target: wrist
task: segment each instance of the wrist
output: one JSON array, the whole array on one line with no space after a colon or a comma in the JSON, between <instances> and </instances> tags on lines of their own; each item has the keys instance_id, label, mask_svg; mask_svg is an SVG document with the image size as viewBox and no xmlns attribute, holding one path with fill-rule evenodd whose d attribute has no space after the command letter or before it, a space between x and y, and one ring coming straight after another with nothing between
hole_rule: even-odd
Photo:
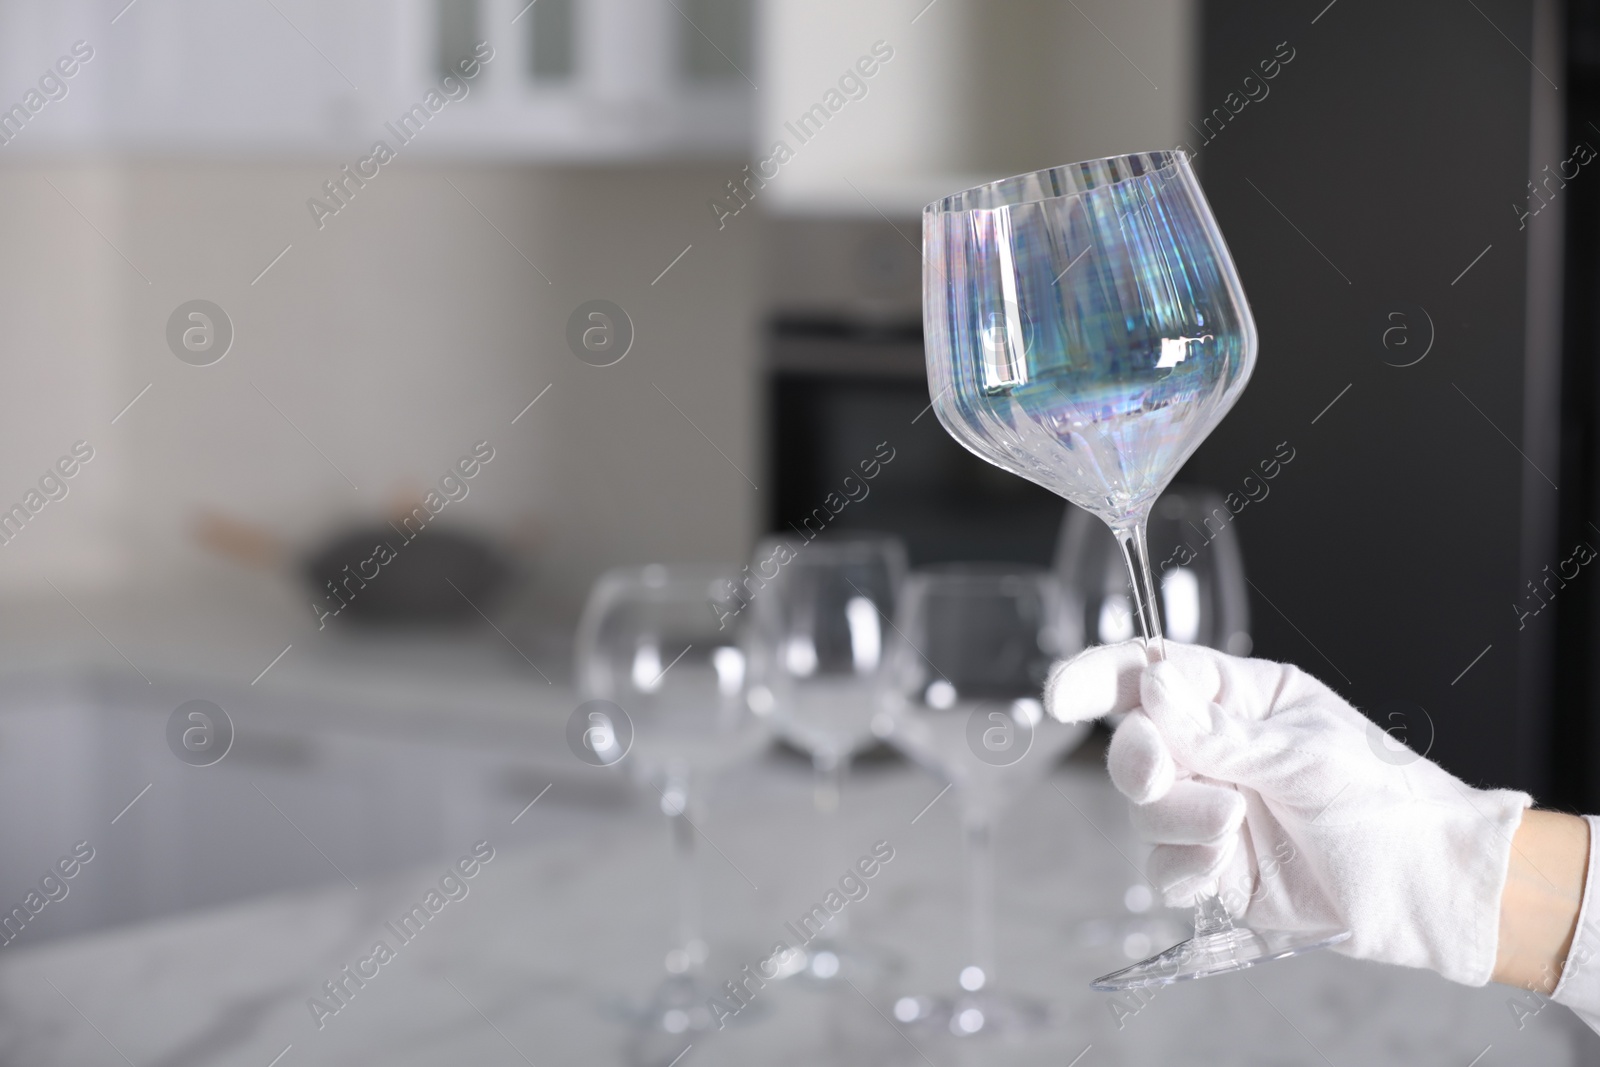
<instances>
[{"instance_id":1,"label":"wrist","mask_svg":"<svg viewBox=\"0 0 1600 1067\"><path fill-rule=\"evenodd\" d=\"M1573 941L1587 877L1590 847L1588 822L1576 816L1530 809L1526 811L1513 837L1507 874L1500 902L1498 947L1492 980L1548 995L1556 987Z\"/></svg>"}]
</instances>

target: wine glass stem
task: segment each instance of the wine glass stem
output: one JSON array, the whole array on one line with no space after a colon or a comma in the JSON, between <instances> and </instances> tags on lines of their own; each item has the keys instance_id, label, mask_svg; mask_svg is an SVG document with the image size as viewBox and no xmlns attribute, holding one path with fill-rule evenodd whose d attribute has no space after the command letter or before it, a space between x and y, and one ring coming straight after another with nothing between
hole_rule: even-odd
<instances>
[{"instance_id":1,"label":"wine glass stem","mask_svg":"<svg viewBox=\"0 0 1600 1067\"><path fill-rule=\"evenodd\" d=\"M1213 894L1200 899L1196 906L1195 923L1195 936L1200 937L1220 933L1232 929L1233 923L1219 895Z\"/></svg>"},{"instance_id":2,"label":"wine glass stem","mask_svg":"<svg viewBox=\"0 0 1600 1067\"><path fill-rule=\"evenodd\" d=\"M686 967L684 974L698 971L703 954L699 922L699 902L694 843L695 831L689 815L690 799L690 781L688 775L673 775L668 778L663 789L662 810L667 817L677 878L677 948Z\"/></svg>"},{"instance_id":3,"label":"wine glass stem","mask_svg":"<svg viewBox=\"0 0 1600 1067\"><path fill-rule=\"evenodd\" d=\"M1133 593L1135 609L1148 650L1155 660L1166 660L1166 652L1160 619L1156 588L1150 573L1145 516L1126 526L1113 529L1124 554ZM1232 929L1232 920L1219 895L1211 894L1197 902L1195 917L1195 933L1197 937L1221 933Z\"/></svg>"},{"instance_id":4,"label":"wine glass stem","mask_svg":"<svg viewBox=\"0 0 1600 1067\"><path fill-rule=\"evenodd\" d=\"M814 807L827 823L831 832L827 835L831 846L838 847L843 843L839 840L845 822L839 816L843 784L849 768L849 755L819 749L813 753L814 785ZM829 923L830 939L837 941L848 933L847 909L836 914Z\"/></svg>"},{"instance_id":5,"label":"wine glass stem","mask_svg":"<svg viewBox=\"0 0 1600 1067\"><path fill-rule=\"evenodd\" d=\"M814 805L817 812L825 816L830 816L837 812L841 799L843 781L848 767L848 758L826 750L819 750L813 753L814 786Z\"/></svg>"},{"instance_id":6,"label":"wine glass stem","mask_svg":"<svg viewBox=\"0 0 1600 1067\"><path fill-rule=\"evenodd\" d=\"M995 973L994 915L995 903L995 881L991 826L988 820L968 814L963 821L968 876L970 939L969 963L980 970L983 977L982 988L993 987Z\"/></svg>"},{"instance_id":7,"label":"wine glass stem","mask_svg":"<svg viewBox=\"0 0 1600 1067\"><path fill-rule=\"evenodd\" d=\"M1113 531L1122 549L1130 580L1134 603L1134 611L1139 620L1140 629L1151 655L1159 661L1166 658L1156 590L1149 567L1146 528L1146 517L1142 515L1126 526L1114 527Z\"/></svg>"}]
</instances>

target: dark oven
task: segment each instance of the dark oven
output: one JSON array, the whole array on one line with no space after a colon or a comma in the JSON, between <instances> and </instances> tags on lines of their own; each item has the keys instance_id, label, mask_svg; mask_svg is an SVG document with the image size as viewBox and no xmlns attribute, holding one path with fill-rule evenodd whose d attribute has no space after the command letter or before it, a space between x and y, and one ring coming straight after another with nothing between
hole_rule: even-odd
<instances>
[{"instance_id":1,"label":"dark oven","mask_svg":"<svg viewBox=\"0 0 1600 1067\"><path fill-rule=\"evenodd\" d=\"M903 537L914 565L959 560L994 560L1050 565L1065 504L1052 493L979 460L947 436L930 407L919 323L890 324L784 317L773 320L768 333L767 424L770 494L765 494L769 530L813 535L819 530L889 532Z\"/></svg>"}]
</instances>

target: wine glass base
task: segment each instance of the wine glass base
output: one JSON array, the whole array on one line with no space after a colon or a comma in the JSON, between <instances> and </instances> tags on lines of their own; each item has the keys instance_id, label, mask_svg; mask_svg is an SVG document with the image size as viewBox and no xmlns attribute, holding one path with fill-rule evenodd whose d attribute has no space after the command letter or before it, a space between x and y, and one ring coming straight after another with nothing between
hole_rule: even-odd
<instances>
[{"instance_id":1,"label":"wine glass base","mask_svg":"<svg viewBox=\"0 0 1600 1067\"><path fill-rule=\"evenodd\" d=\"M813 942L792 957L779 972L778 978L792 978L799 984L817 988L840 987L853 982L857 987L878 985L901 970L903 963L902 957L886 949L851 938L847 940L822 939Z\"/></svg>"},{"instance_id":2,"label":"wine glass base","mask_svg":"<svg viewBox=\"0 0 1600 1067\"><path fill-rule=\"evenodd\" d=\"M1175 982L1229 973L1338 943L1350 937L1350 931L1339 929L1296 931L1257 930L1238 924L1222 931L1193 937L1138 963L1095 979L1090 985L1095 990L1112 992L1168 985Z\"/></svg>"},{"instance_id":3,"label":"wine glass base","mask_svg":"<svg viewBox=\"0 0 1600 1067\"><path fill-rule=\"evenodd\" d=\"M733 1006L725 990L716 986L704 975L673 975L664 979L646 996L641 998L613 997L605 1003L606 1014L638 1030L668 1035L695 1034L756 1021L769 1013L769 1006L754 997L736 1012L712 1013L711 1002Z\"/></svg>"},{"instance_id":4,"label":"wine glass base","mask_svg":"<svg viewBox=\"0 0 1600 1067\"><path fill-rule=\"evenodd\" d=\"M1031 1033L1044 1027L1049 1017L1048 1009L1042 1001L1007 993L981 991L953 997L905 996L896 1001L892 1013L899 1023L925 1031L933 1031L964 1039L987 1037L1014 1037Z\"/></svg>"}]
</instances>

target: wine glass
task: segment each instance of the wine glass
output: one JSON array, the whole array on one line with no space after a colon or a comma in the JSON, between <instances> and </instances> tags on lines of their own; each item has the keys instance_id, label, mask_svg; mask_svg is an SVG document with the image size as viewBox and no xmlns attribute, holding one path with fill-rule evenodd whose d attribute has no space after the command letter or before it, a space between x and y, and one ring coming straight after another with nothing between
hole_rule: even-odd
<instances>
[{"instance_id":1,"label":"wine glass","mask_svg":"<svg viewBox=\"0 0 1600 1067\"><path fill-rule=\"evenodd\" d=\"M1089 723L1060 723L1045 714L1039 696L1051 661L1078 650L1057 582L1047 572L1003 565L957 564L912 574L903 588L894 635L882 680L882 730L893 745L952 784L960 803L969 881L970 941L967 963L958 974L960 993L949 997L908 996L898 999L893 1010L901 1022L938 1024L958 1037L1012 1033L1042 1024L1047 1013L1040 1002L996 988L992 830L1009 803L1052 770L1062 754L1088 734Z\"/></svg>"},{"instance_id":2,"label":"wine glass","mask_svg":"<svg viewBox=\"0 0 1600 1067\"><path fill-rule=\"evenodd\" d=\"M771 712L777 731L811 755L815 774L814 804L837 827L842 784L854 753L874 740L875 684L884 653L885 620L892 618L897 590L907 568L904 544L892 536L862 534L807 541L797 538L769 537L758 546L750 571L762 585L751 592L751 620L746 631L748 700L755 709ZM815 980L834 981L842 977L873 978L891 965L883 952L871 951L847 938L846 911L833 917L825 935L808 944L788 965Z\"/></svg>"},{"instance_id":3,"label":"wine glass","mask_svg":"<svg viewBox=\"0 0 1600 1067\"><path fill-rule=\"evenodd\" d=\"M568 739L589 763L611 765L629 761L636 778L650 787L667 819L677 870L677 925L675 943L665 957L665 976L645 1003L629 1012L642 1026L673 1034L717 1028L706 1002L724 994L703 975L708 949L700 929L694 841L698 835L699 783L707 776L757 754L770 739L768 718L749 709L744 693L745 657L739 643L733 570L694 565L650 566L609 571L592 589L579 624L575 651L577 684L585 703L576 711Z\"/></svg>"},{"instance_id":4,"label":"wine glass","mask_svg":"<svg viewBox=\"0 0 1600 1067\"><path fill-rule=\"evenodd\" d=\"M1146 519L1158 494L1239 397L1255 362L1256 329L1233 262L1184 151L1133 154L1060 166L980 186L929 204L923 212L925 342L932 407L949 434L981 458L1050 489L1105 521L1123 550L1134 598L1131 606L1153 657L1165 655L1149 564ZM1261 930L1234 923L1219 898L1211 895L1197 906L1194 937L1143 962L1093 981L1096 989L1120 990L1224 973L1337 942L1350 935L1338 929Z\"/></svg>"}]
</instances>

